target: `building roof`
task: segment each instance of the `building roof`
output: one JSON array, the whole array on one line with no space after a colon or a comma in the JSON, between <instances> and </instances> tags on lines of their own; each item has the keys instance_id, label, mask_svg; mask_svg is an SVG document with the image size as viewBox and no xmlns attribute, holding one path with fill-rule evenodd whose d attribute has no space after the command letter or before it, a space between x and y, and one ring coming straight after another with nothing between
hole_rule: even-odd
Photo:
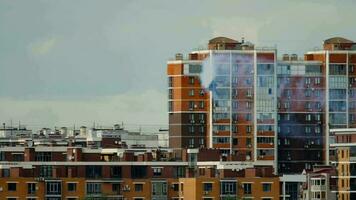
<instances>
[{"instance_id":1,"label":"building roof","mask_svg":"<svg viewBox=\"0 0 356 200\"><path fill-rule=\"evenodd\" d=\"M324 44L333 44L348 43L354 43L354 42L345 38L339 37L332 37L334 38L330 38L324 41Z\"/></svg>"},{"instance_id":2,"label":"building roof","mask_svg":"<svg viewBox=\"0 0 356 200\"><path fill-rule=\"evenodd\" d=\"M216 37L214 38L210 40L209 39L209 44L222 43L238 43L238 41L225 37Z\"/></svg>"}]
</instances>

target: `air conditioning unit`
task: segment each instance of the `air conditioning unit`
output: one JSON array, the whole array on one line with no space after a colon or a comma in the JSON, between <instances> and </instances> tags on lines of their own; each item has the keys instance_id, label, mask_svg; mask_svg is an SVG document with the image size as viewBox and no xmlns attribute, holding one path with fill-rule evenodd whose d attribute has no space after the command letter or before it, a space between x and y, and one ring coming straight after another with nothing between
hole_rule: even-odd
<instances>
[{"instance_id":1,"label":"air conditioning unit","mask_svg":"<svg viewBox=\"0 0 356 200\"><path fill-rule=\"evenodd\" d=\"M253 146L250 144L246 146L249 148L251 148Z\"/></svg>"},{"instance_id":2,"label":"air conditioning unit","mask_svg":"<svg viewBox=\"0 0 356 200\"><path fill-rule=\"evenodd\" d=\"M130 189L129 185L126 185L121 189L126 192L126 191L130 191Z\"/></svg>"},{"instance_id":3,"label":"air conditioning unit","mask_svg":"<svg viewBox=\"0 0 356 200\"><path fill-rule=\"evenodd\" d=\"M209 193L209 191L204 191L204 195L208 195Z\"/></svg>"}]
</instances>

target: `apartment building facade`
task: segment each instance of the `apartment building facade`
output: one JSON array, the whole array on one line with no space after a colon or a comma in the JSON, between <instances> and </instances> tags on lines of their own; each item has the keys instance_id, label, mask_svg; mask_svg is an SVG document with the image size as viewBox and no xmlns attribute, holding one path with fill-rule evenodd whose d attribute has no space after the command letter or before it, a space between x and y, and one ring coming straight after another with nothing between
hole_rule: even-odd
<instances>
[{"instance_id":1,"label":"apartment building facade","mask_svg":"<svg viewBox=\"0 0 356 200\"><path fill-rule=\"evenodd\" d=\"M336 167L337 173L335 177L337 184L337 193L338 199L343 200L350 200L356 198L356 137L356 128L350 128L344 129L330 129L331 134L335 137L335 141L332 143L330 143L330 147L335 150L335 158L330 162Z\"/></svg>"},{"instance_id":2,"label":"apartment building facade","mask_svg":"<svg viewBox=\"0 0 356 200\"><path fill-rule=\"evenodd\" d=\"M192 51L186 60L180 55L173 61L168 61L167 69L169 81L169 108L170 148L195 148L200 146L219 149L222 155L234 155L237 161L258 162L268 165L276 165L276 142L277 114L275 109L277 104L276 77L276 49L258 49L248 42L239 42L228 38L218 37L209 41L208 50Z\"/></svg>"},{"instance_id":3,"label":"apartment building facade","mask_svg":"<svg viewBox=\"0 0 356 200\"><path fill-rule=\"evenodd\" d=\"M1 146L0 151L0 197L6 199L24 199L67 200L80 199L135 200L150 199L154 200L173 199L221 199L242 198L279 199L279 177L272 174L273 169L269 167L256 167L252 165L246 165L241 169L241 162L230 160L222 160L220 153L216 150L206 149L183 150L181 158L176 158L170 149L132 149L96 147L85 147L78 145L44 145L45 143L29 145L32 143L21 144L19 141L16 146Z\"/></svg>"}]
</instances>

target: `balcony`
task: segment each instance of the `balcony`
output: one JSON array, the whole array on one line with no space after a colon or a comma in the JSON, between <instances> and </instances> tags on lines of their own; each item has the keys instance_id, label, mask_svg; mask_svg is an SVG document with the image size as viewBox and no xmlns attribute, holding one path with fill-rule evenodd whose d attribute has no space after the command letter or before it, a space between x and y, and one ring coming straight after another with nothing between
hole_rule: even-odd
<instances>
[{"instance_id":1,"label":"balcony","mask_svg":"<svg viewBox=\"0 0 356 200\"><path fill-rule=\"evenodd\" d=\"M324 185L312 185L311 187L311 191L326 191L326 186Z\"/></svg>"}]
</instances>

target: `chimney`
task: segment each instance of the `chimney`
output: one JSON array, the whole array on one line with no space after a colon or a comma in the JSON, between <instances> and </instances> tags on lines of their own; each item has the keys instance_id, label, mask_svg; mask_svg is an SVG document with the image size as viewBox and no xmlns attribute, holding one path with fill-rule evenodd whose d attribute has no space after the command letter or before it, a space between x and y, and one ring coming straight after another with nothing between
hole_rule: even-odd
<instances>
[{"instance_id":1,"label":"chimney","mask_svg":"<svg viewBox=\"0 0 356 200\"><path fill-rule=\"evenodd\" d=\"M175 56L175 59L178 60L183 60L183 54L179 53L178 52Z\"/></svg>"}]
</instances>

